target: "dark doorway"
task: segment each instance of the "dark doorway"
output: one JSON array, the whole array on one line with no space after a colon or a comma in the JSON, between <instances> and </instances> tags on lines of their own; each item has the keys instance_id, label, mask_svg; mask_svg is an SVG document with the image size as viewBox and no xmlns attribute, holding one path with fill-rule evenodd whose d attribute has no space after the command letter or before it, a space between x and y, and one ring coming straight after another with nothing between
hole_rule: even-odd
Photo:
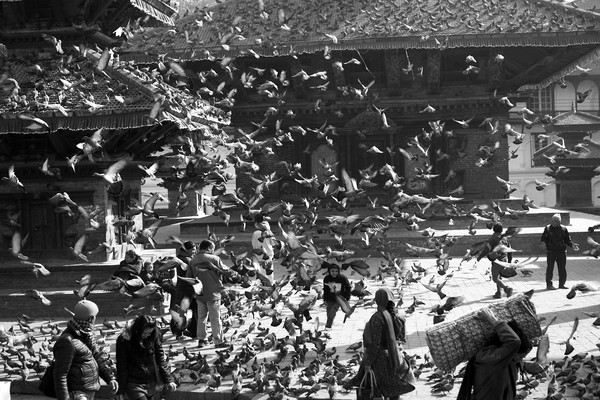
<instances>
[{"instance_id":1,"label":"dark doorway","mask_svg":"<svg viewBox=\"0 0 600 400\"><path fill-rule=\"evenodd\" d=\"M25 248L40 250L53 249L64 247L64 229L60 216L53 211L53 206L46 201L29 200L31 201L25 201L25 211L23 221L23 234L29 233L29 238L26 244Z\"/></svg>"}]
</instances>

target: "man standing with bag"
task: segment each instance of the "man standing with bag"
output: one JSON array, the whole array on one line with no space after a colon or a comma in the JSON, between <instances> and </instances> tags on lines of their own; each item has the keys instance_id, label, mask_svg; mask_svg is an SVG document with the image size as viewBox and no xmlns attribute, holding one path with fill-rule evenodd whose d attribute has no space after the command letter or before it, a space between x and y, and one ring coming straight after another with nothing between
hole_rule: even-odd
<instances>
[{"instance_id":1,"label":"man standing with bag","mask_svg":"<svg viewBox=\"0 0 600 400\"><path fill-rule=\"evenodd\" d=\"M191 260L187 273L187 278L196 278L200 280L202 284L202 293L196 296L196 300L198 309L198 322L197 327L198 347L204 347L207 343L206 320L210 318L211 327L213 339L216 347L225 347L228 345L224 342L220 315L221 297L221 293L224 289L221 279L221 275L229 270L224 264L219 257L213 254L215 247L214 243L209 240L204 240L200 243L198 254Z\"/></svg>"},{"instance_id":2,"label":"man standing with bag","mask_svg":"<svg viewBox=\"0 0 600 400\"><path fill-rule=\"evenodd\" d=\"M557 213L552 216L551 223L545 227L541 240L540 247L546 249L547 253L547 261L546 278L547 290L555 290L552 280L553 276L554 264L556 263L558 268L559 282L559 289L569 289L565 286L567 277L566 266L566 246L572 247L574 251L579 251L579 246L573 243L566 227L561 224L561 215Z\"/></svg>"},{"instance_id":3,"label":"man standing with bag","mask_svg":"<svg viewBox=\"0 0 600 400\"><path fill-rule=\"evenodd\" d=\"M54 369L54 380L57 400L93 400L96 392L100 389L99 376L110 385L113 394L117 392L118 385L108 364L109 355L99 350L96 344L94 334L94 325L99 308L96 304L88 300L81 300L75 305L73 318L69 322L67 327L56 342L53 349L55 362Z\"/></svg>"}]
</instances>

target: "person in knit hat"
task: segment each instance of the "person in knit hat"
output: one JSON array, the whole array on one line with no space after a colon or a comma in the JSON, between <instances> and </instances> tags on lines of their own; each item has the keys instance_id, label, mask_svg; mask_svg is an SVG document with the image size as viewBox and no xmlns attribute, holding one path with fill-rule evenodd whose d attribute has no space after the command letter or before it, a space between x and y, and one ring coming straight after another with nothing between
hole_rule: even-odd
<instances>
[{"instance_id":1,"label":"person in knit hat","mask_svg":"<svg viewBox=\"0 0 600 400\"><path fill-rule=\"evenodd\" d=\"M118 386L108 362L110 357L97 347L94 335L94 324L99 311L98 307L94 302L87 300L81 300L75 306L72 319L68 323L66 328L56 342L53 349L55 363L53 376L58 400L93 400L95 394L100 388L100 377L111 386L113 394L117 392Z\"/></svg>"},{"instance_id":2,"label":"person in knit hat","mask_svg":"<svg viewBox=\"0 0 600 400\"><path fill-rule=\"evenodd\" d=\"M327 267L328 272L323 281L324 290L323 293L323 297L326 303L327 315L326 328L331 328L337 312L342 305L345 310L342 310L348 315L351 309L348 304L351 293L351 286L347 277L340 273L340 267L336 264L324 262L326 268Z\"/></svg>"}]
</instances>

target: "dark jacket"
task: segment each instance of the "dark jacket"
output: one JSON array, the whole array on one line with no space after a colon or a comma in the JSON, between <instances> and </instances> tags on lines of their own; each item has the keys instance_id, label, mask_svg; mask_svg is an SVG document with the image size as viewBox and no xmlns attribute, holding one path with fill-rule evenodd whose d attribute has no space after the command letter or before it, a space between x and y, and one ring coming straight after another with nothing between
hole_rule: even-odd
<instances>
[{"instance_id":1,"label":"dark jacket","mask_svg":"<svg viewBox=\"0 0 600 400\"><path fill-rule=\"evenodd\" d=\"M572 241L569 233L566 227L562 225L557 226L547 225L545 228L540 241L545 242L547 251L554 252L565 252L567 246L572 247Z\"/></svg>"},{"instance_id":2,"label":"dark jacket","mask_svg":"<svg viewBox=\"0 0 600 400\"><path fill-rule=\"evenodd\" d=\"M100 389L99 376L107 383L113 379L113 374L107 363L109 356L98 349L94 342L90 349L82 340L80 333L68 326L55 343L53 350L55 362L54 373L54 380L58 400L68 400L70 391L78 390L85 391L96 391Z\"/></svg>"},{"instance_id":3,"label":"dark jacket","mask_svg":"<svg viewBox=\"0 0 600 400\"><path fill-rule=\"evenodd\" d=\"M176 249L176 257L178 258L186 264L189 265L189 264L193 257L192 250L188 251L187 249L180 247Z\"/></svg>"},{"instance_id":4,"label":"dark jacket","mask_svg":"<svg viewBox=\"0 0 600 400\"><path fill-rule=\"evenodd\" d=\"M173 382L173 378L168 371L168 367L160 339L156 337L148 352L135 346L131 341L129 326L117 339L116 346L117 381L119 385L119 394L126 394L127 384L149 384L153 383L160 384L165 384Z\"/></svg>"},{"instance_id":5,"label":"dark jacket","mask_svg":"<svg viewBox=\"0 0 600 400\"><path fill-rule=\"evenodd\" d=\"M506 322L500 322L494 328L499 337L501 345L492 345L484 347L477 352L474 359L473 388L473 400L514 400L516 396L517 368L517 360L515 359L521 343L519 338L509 326ZM463 399L459 394L458 400Z\"/></svg>"},{"instance_id":6,"label":"dark jacket","mask_svg":"<svg viewBox=\"0 0 600 400\"><path fill-rule=\"evenodd\" d=\"M484 257L488 255L493 249L501 243L501 235L497 233L494 233L487 241L485 245L480 253L477 258L477 261L479 261Z\"/></svg>"},{"instance_id":7,"label":"dark jacket","mask_svg":"<svg viewBox=\"0 0 600 400\"><path fill-rule=\"evenodd\" d=\"M332 292L330 286L327 284L332 283L336 283L341 284L341 289L339 294L347 300L351 299L350 298L351 292L351 286L348 279L345 275L340 274L335 278L328 274L323 281L324 286L323 297L324 301L336 301L335 297L335 293Z\"/></svg>"},{"instance_id":8,"label":"dark jacket","mask_svg":"<svg viewBox=\"0 0 600 400\"><path fill-rule=\"evenodd\" d=\"M114 274L114 275L126 280L130 279L136 276L140 276L143 266L143 260L138 256L135 260L130 263L128 263L124 260L121 261L117 269Z\"/></svg>"}]
</instances>

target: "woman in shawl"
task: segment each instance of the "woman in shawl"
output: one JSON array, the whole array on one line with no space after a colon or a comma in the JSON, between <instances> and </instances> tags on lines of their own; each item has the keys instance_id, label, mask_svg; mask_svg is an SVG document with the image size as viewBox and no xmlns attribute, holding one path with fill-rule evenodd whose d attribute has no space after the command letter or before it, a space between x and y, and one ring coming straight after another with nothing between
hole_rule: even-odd
<instances>
[{"instance_id":1,"label":"woman in shawl","mask_svg":"<svg viewBox=\"0 0 600 400\"><path fill-rule=\"evenodd\" d=\"M131 323L126 326L116 342L116 356L117 378L119 385L118 395L127 395L128 400L155 400L160 399L160 395L165 385L168 391L174 391L176 386L169 370L162 346L162 341L154 318L146 315L140 315Z\"/></svg>"},{"instance_id":2,"label":"woman in shawl","mask_svg":"<svg viewBox=\"0 0 600 400\"><path fill-rule=\"evenodd\" d=\"M354 386L359 386L363 376L371 370L374 372L378 387L383 396L391 400L399 399L400 395L415 390L413 385L415 378L411 368L398 347L398 340L404 340L404 321L397 316L395 310L394 296L391 290L387 288L380 288L375 295L375 299L377 306L377 311L370 319L366 325L363 335L363 341L365 348L363 361L358 374L352 381Z\"/></svg>"}]
</instances>

